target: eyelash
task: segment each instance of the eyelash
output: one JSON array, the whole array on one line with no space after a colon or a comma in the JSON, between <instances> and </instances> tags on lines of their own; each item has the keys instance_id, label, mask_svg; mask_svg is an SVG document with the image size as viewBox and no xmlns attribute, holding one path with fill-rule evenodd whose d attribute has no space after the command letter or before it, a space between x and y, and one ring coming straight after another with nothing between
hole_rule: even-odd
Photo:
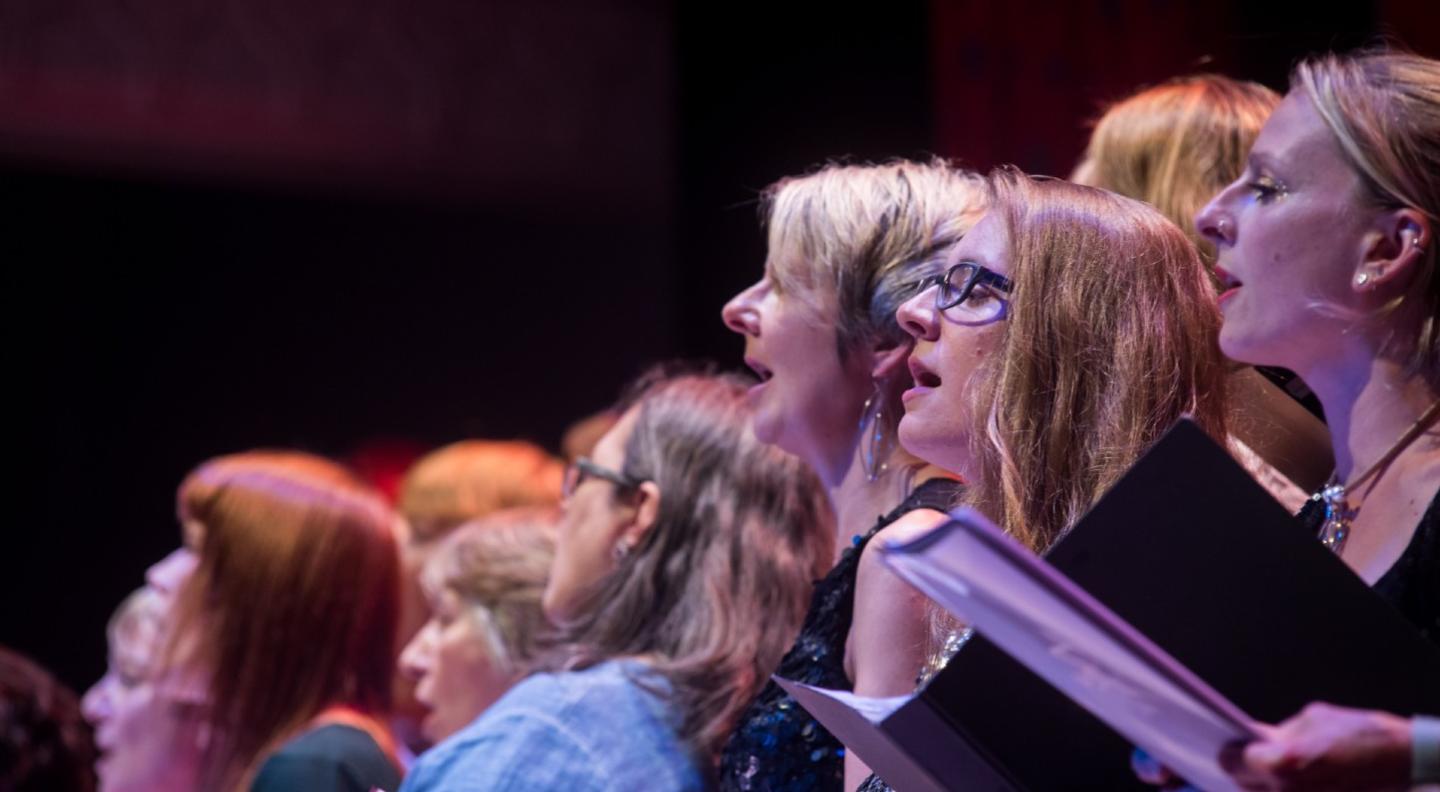
<instances>
[{"instance_id":1,"label":"eyelash","mask_svg":"<svg viewBox=\"0 0 1440 792\"><path fill-rule=\"evenodd\" d=\"M1272 178L1267 176L1261 176L1248 183L1247 186L1259 201L1264 203L1287 194L1287 189Z\"/></svg>"}]
</instances>

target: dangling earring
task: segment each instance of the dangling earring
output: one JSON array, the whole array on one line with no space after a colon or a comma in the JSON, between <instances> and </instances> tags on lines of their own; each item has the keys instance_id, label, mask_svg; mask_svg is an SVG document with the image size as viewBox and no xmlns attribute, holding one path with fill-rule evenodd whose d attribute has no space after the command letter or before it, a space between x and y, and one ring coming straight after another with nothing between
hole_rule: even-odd
<instances>
[{"instance_id":1,"label":"dangling earring","mask_svg":"<svg viewBox=\"0 0 1440 792\"><path fill-rule=\"evenodd\" d=\"M888 463L894 447L895 439L886 432L883 408L884 396L878 383L873 393L864 403L859 424L861 433L860 444L861 462L868 481L874 482L888 471Z\"/></svg>"}]
</instances>

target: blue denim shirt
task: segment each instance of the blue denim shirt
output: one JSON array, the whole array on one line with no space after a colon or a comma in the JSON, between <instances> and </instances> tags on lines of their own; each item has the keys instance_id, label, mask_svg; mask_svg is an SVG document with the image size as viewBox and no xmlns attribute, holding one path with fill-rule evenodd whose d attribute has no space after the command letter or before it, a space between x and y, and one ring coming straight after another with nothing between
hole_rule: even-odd
<instances>
[{"instance_id":1,"label":"blue denim shirt","mask_svg":"<svg viewBox=\"0 0 1440 792\"><path fill-rule=\"evenodd\" d=\"M704 790L706 778L691 750L676 734L676 714L667 702L645 688L666 690L664 679L637 661L610 661L582 671L537 674L523 680L471 724L420 756L400 792L507 790L560 790L567 792L614 790ZM643 678L646 688L634 681Z\"/></svg>"}]
</instances>

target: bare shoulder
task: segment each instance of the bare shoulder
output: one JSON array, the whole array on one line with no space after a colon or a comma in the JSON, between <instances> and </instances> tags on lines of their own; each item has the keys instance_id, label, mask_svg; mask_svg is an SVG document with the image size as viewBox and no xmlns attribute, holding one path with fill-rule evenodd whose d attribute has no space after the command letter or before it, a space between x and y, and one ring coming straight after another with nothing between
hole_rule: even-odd
<instances>
[{"instance_id":1,"label":"bare shoulder","mask_svg":"<svg viewBox=\"0 0 1440 792\"><path fill-rule=\"evenodd\" d=\"M872 548L878 548L885 541L908 541L921 535L946 522L948 514L929 508L911 510L877 532L865 549L866 555L870 554Z\"/></svg>"},{"instance_id":2,"label":"bare shoulder","mask_svg":"<svg viewBox=\"0 0 1440 792\"><path fill-rule=\"evenodd\" d=\"M863 695L896 695L912 690L916 674L925 657L928 632L928 618L925 597L888 569L881 559L879 548L882 541L913 538L942 523L947 518L942 512L922 509L910 512L879 531L866 546L862 554L857 574L854 617L847 647L846 666L857 692Z\"/></svg>"}]
</instances>

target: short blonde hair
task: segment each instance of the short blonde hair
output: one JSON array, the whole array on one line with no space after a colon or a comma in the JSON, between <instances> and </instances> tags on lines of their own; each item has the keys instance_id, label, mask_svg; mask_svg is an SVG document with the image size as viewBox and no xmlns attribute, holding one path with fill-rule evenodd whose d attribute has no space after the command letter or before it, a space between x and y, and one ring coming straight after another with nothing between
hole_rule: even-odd
<instances>
[{"instance_id":1,"label":"short blonde hair","mask_svg":"<svg viewBox=\"0 0 1440 792\"><path fill-rule=\"evenodd\" d=\"M1407 292L1389 305L1384 313L1393 319L1389 350L1406 358L1410 371L1425 378L1433 387L1440 387L1440 274L1437 269L1440 228L1440 61L1385 49L1349 56L1327 55L1301 62L1291 74L1291 91L1303 91L1335 137L1343 156L1360 178L1365 194L1361 198L1378 207L1414 209L1429 221L1431 234L1420 270Z\"/></svg>"},{"instance_id":2,"label":"short blonde hair","mask_svg":"<svg viewBox=\"0 0 1440 792\"><path fill-rule=\"evenodd\" d=\"M546 628L541 602L555 550L555 531L559 516L558 509L543 507L523 507L500 511L462 525L445 538L422 572L422 583L428 591L452 590L475 614L488 641L491 656L500 668L511 673L522 671L533 658Z\"/></svg>"},{"instance_id":3,"label":"short blonde hair","mask_svg":"<svg viewBox=\"0 0 1440 792\"><path fill-rule=\"evenodd\" d=\"M1192 238L1208 264L1214 260L1215 246L1196 231L1192 219L1208 201L1241 175L1251 145L1281 97L1259 83L1239 81L1211 73L1180 77L1139 92L1108 107L1095 126L1082 161L1071 178L1075 183L1102 188L1151 204Z\"/></svg>"},{"instance_id":4,"label":"short blonde hair","mask_svg":"<svg viewBox=\"0 0 1440 792\"><path fill-rule=\"evenodd\" d=\"M564 465L536 445L522 441L465 440L445 446L424 456L407 471L400 489L398 509L409 523L415 539L424 541L436 538L466 522L499 510L523 506L547 506L559 504Z\"/></svg>"},{"instance_id":5,"label":"short blonde hair","mask_svg":"<svg viewBox=\"0 0 1440 792\"><path fill-rule=\"evenodd\" d=\"M768 228L767 272L780 290L803 297L834 294L837 347L842 359L862 344L884 341L902 343L908 340L894 316L906 296L904 286L920 277L919 268L939 269L948 251L984 215L985 183L980 176L936 159L926 162L896 160L881 164L828 164L809 174L780 180L765 190L761 210Z\"/></svg>"}]
</instances>

